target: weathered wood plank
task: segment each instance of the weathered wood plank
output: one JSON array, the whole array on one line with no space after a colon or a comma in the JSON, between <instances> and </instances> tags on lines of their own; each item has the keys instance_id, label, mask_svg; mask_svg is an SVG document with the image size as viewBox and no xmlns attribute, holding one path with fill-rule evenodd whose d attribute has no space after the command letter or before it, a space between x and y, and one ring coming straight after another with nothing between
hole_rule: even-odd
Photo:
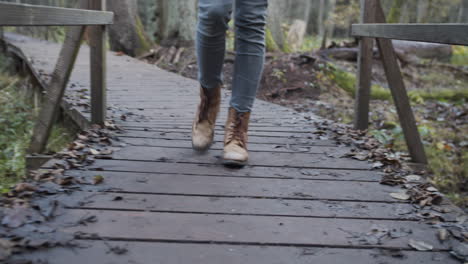
<instances>
[{"instance_id":1,"label":"weathered wood plank","mask_svg":"<svg viewBox=\"0 0 468 264\"><path fill-rule=\"evenodd\" d=\"M411 106L409 100L403 79L392 42L386 39L377 39L377 43L382 60L387 79L391 90L392 96L396 106L401 126L403 130L409 152L414 162L418 163L427 164L427 160L425 152ZM386 23L385 15L381 5L380 6L380 1L376 1L378 4L376 8L376 22L381 23ZM435 34L435 30L431 33Z\"/></svg>"},{"instance_id":2,"label":"weathered wood plank","mask_svg":"<svg viewBox=\"0 0 468 264\"><path fill-rule=\"evenodd\" d=\"M304 137L299 136L294 138L282 137L277 137L257 136L253 135L249 137L249 143L273 144L276 145L288 145L319 146L337 146L336 142L329 140L323 140ZM190 131L184 133L180 132L158 132L132 131L132 133L125 131L119 135L122 139L127 138L139 138L143 141L151 144L152 139L182 140L190 140L191 136ZM219 133L215 134L214 141L217 142L223 142L223 135Z\"/></svg>"},{"instance_id":3,"label":"weathered wood plank","mask_svg":"<svg viewBox=\"0 0 468 264\"><path fill-rule=\"evenodd\" d=\"M89 10L65 8L45 6L0 2L0 26L70 26L93 25L104 25L113 23L113 12L93 11Z\"/></svg>"},{"instance_id":4,"label":"weathered wood plank","mask_svg":"<svg viewBox=\"0 0 468 264\"><path fill-rule=\"evenodd\" d=\"M44 151L55 118L58 110L74 65L77 56L79 51L85 27L79 26L75 26L70 28L67 34L54 71L52 74L52 78L45 97L42 103L40 113L34 128L32 139L30 144L29 153L40 153Z\"/></svg>"},{"instance_id":5,"label":"weathered wood plank","mask_svg":"<svg viewBox=\"0 0 468 264\"><path fill-rule=\"evenodd\" d=\"M358 37L368 37L393 39L428 42L456 45L468 45L468 24L354 24L352 27L352 35Z\"/></svg>"},{"instance_id":6,"label":"weathered wood plank","mask_svg":"<svg viewBox=\"0 0 468 264\"><path fill-rule=\"evenodd\" d=\"M145 130L143 131L155 130L159 131L163 129L175 131L179 130L184 129L183 131L190 130L192 126L188 123L174 124L157 123L121 122L116 123L123 129L132 130ZM251 127L249 124L249 131L256 132L279 132L300 133L311 133L317 130L314 126L305 127L305 126L288 127L270 126L264 126L261 124L257 124L253 123ZM219 123L215 127L215 131L224 132L224 125Z\"/></svg>"},{"instance_id":7,"label":"weathered wood plank","mask_svg":"<svg viewBox=\"0 0 468 264\"><path fill-rule=\"evenodd\" d=\"M416 209L411 204L391 203L376 203L341 201L305 200L261 199L236 197L216 197L173 195L159 195L116 193L87 193L79 192L64 197L61 202L69 207L85 209L127 210L132 211L169 212L189 213L212 214L253 215L288 216L295 217L323 217L346 218L400 220L417 219L414 213Z\"/></svg>"},{"instance_id":8,"label":"weathered wood plank","mask_svg":"<svg viewBox=\"0 0 468 264\"><path fill-rule=\"evenodd\" d=\"M311 169L303 168L290 168L268 167L248 166L241 170L228 169L216 164L207 165L203 164L192 164L182 163L176 164L168 162L145 162L118 160L98 160L88 169L95 170L96 175L103 171L126 172L154 173L171 174L202 175L211 176L222 176L255 177L278 178L293 178L314 179L335 180L358 181L380 181L382 177L381 172L361 170L345 170L325 169L315 168Z\"/></svg>"},{"instance_id":9,"label":"weathered wood plank","mask_svg":"<svg viewBox=\"0 0 468 264\"><path fill-rule=\"evenodd\" d=\"M332 158L322 154L300 153L279 153L253 152L249 157L249 164L252 166L290 167L313 168L353 169L368 170L372 168L370 163L346 158ZM176 163L216 164L220 164L220 160L221 152L210 150L204 153L197 152L192 149L166 148L160 147L127 146L121 150L114 153L112 158L123 160L150 161L159 161L163 160Z\"/></svg>"},{"instance_id":10,"label":"weathered wood plank","mask_svg":"<svg viewBox=\"0 0 468 264\"><path fill-rule=\"evenodd\" d=\"M154 174L138 175L133 173L115 172L103 172L98 174L103 176L106 182L106 186L122 192L162 194L168 194L192 196L248 197L253 198L288 199L323 200L358 201L381 202L402 202L391 197L389 194L396 190L392 187L373 182L320 181L321 180L308 181L293 179L283 179L235 177L211 177L190 175L174 174ZM97 174L96 172L80 172L74 171L66 174L77 176L93 176ZM366 190L374 190L371 192Z\"/></svg>"},{"instance_id":11,"label":"weathered wood plank","mask_svg":"<svg viewBox=\"0 0 468 264\"><path fill-rule=\"evenodd\" d=\"M304 137L310 137L316 135L312 133L316 132L316 129L311 129L307 131L271 131L273 130L267 131L259 131L255 129L250 129L250 127L248 132L249 136L256 136L279 137L283 137L290 138L303 136ZM132 131L138 132L157 133L167 133L168 135L172 133L184 133L191 132L191 128L149 128L143 129L130 127L130 128L125 129L128 133L132 133ZM220 134L224 134L224 128L218 129L220 128L216 129L215 128L215 132Z\"/></svg>"},{"instance_id":12,"label":"weathered wood plank","mask_svg":"<svg viewBox=\"0 0 468 264\"><path fill-rule=\"evenodd\" d=\"M338 146L312 146L280 144L271 144L249 143L249 152L275 152L321 154L336 157L340 157L347 153L349 153L351 149L344 146L336 147ZM123 138L120 140L126 144L134 146L157 147L183 148L188 149L192 149L191 140L176 140L158 139L144 140L137 138ZM224 146L223 142L218 141L213 144L210 149L213 150L222 150Z\"/></svg>"},{"instance_id":13,"label":"weathered wood plank","mask_svg":"<svg viewBox=\"0 0 468 264\"><path fill-rule=\"evenodd\" d=\"M107 101L106 96L106 47L105 26L100 25L89 27L90 47L90 61L91 83L91 122L94 124L103 125L106 120ZM106 6L105 0L88 0L88 5L89 9L98 10L105 10Z\"/></svg>"},{"instance_id":14,"label":"weathered wood plank","mask_svg":"<svg viewBox=\"0 0 468 264\"><path fill-rule=\"evenodd\" d=\"M106 242L98 241L80 241L81 247L75 248L56 248L48 250L40 250L16 258L37 261L46 259L48 264L116 263L146 263L179 264L185 263L196 264L219 264L221 260L223 264L255 263L260 264L284 264L289 263L300 264L323 263L333 263L337 264L348 263L370 264L383 263L414 264L439 264L443 258L444 264L459 264L457 260L445 252L426 252L404 251L394 252L404 256L397 258L393 257L390 251L369 249L308 247L253 246L240 245L194 244L131 242L127 241L121 242L110 241ZM123 248L129 251L125 254L109 254L110 248Z\"/></svg>"},{"instance_id":15,"label":"weathered wood plank","mask_svg":"<svg viewBox=\"0 0 468 264\"><path fill-rule=\"evenodd\" d=\"M408 239L430 242L436 250L447 250L451 247L447 244L442 244L435 238L437 230L428 225L410 221L402 221L350 219L309 218L291 217L247 216L164 213L113 211L78 210L72 209L59 220L65 222L74 222L87 216L96 215L98 219L98 223L85 226L76 226L63 229L67 232L75 233L79 231L91 234L95 233L102 237L123 240L136 240L211 243L232 243L266 245L286 245L348 247L352 245L356 247L390 248L399 249L411 249L408 243ZM413 230L408 236L392 239L382 239L380 245L364 246L358 242L359 238L352 237L371 233L374 228L390 230Z\"/></svg>"},{"instance_id":16,"label":"weathered wood plank","mask_svg":"<svg viewBox=\"0 0 468 264\"><path fill-rule=\"evenodd\" d=\"M359 41L358 66L358 73L355 106L355 113L354 128L360 130L364 130L368 129L369 123L369 109L371 90L371 80L373 57L373 50L374 40L370 38L361 38ZM369 23L374 21L376 1L368 0L361 0L361 23Z\"/></svg>"}]
</instances>

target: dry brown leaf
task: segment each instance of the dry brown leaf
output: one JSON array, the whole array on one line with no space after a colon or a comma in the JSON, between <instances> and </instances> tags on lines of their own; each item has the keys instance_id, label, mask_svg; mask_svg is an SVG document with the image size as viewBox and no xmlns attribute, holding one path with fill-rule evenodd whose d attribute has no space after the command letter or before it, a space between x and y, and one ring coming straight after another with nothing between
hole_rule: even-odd
<instances>
[{"instance_id":1,"label":"dry brown leaf","mask_svg":"<svg viewBox=\"0 0 468 264\"><path fill-rule=\"evenodd\" d=\"M410 199L410 195L409 195L405 192L401 192L397 193L390 193L390 196L396 199L401 200L408 200Z\"/></svg>"},{"instance_id":2,"label":"dry brown leaf","mask_svg":"<svg viewBox=\"0 0 468 264\"><path fill-rule=\"evenodd\" d=\"M422 241L418 241L411 239L409 241L409 245L413 248L419 251L429 251L433 249L433 246L427 243Z\"/></svg>"},{"instance_id":3,"label":"dry brown leaf","mask_svg":"<svg viewBox=\"0 0 468 264\"><path fill-rule=\"evenodd\" d=\"M101 175L95 175L93 179L93 184L96 185L102 183L104 181L104 177Z\"/></svg>"}]
</instances>

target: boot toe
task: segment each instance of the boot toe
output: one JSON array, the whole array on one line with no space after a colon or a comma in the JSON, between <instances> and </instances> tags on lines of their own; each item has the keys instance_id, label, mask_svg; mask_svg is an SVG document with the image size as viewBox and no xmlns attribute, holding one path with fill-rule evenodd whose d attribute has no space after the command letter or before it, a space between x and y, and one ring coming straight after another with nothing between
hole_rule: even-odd
<instances>
[{"instance_id":1,"label":"boot toe","mask_svg":"<svg viewBox=\"0 0 468 264\"><path fill-rule=\"evenodd\" d=\"M248 160L248 153L245 149L235 145L231 146L229 145L225 147L224 151L223 160L223 164L227 166L236 166L238 167L245 166Z\"/></svg>"}]
</instances>

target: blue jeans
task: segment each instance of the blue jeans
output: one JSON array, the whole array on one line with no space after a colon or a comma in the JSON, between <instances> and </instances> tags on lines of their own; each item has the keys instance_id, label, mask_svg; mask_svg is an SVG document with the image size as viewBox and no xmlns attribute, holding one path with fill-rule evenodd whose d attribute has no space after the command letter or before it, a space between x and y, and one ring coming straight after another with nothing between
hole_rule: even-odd
<instances>
[{"instance_id":1,"label":"blue jeans","mask_svg":"<svg viewBox=\"0 0 468 264\"><path fill-rule=\"evenodd\" d=\"M199 0L199 13L196 44L199 69L199 81L202 87L208 89L212 89L219 86L223 83L222 70L224 60L226 45L226 33L233 9L233 4L235 1L235 53L236 51L232 89L232 97L229 105L240 112L250 112L252 109L263 70L265 49L265 29L268 1L266 0Z\"/></svg>"}]
</instances>

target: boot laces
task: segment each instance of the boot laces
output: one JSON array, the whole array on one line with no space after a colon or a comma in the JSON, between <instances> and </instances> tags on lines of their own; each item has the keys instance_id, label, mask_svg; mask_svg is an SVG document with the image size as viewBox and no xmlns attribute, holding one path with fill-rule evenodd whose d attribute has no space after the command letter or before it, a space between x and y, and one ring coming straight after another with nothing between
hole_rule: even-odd
<instances>
[{"instance_id":1,"label":"boot laces","mask_svg":"<svg viewBox=\"0 0 468 264\"><path fill-rule=\"evenodd\" d=\"M241 131L242 117L242 113L241 113L237 115L233 122L230 123L229 126L228 130L229 132L227 136L227 142L228 144L233 142L235 144L243 148L245 148L245 144L244 140L245 136L244 137L244 132Z\"/></svg>"}]
</instances>

